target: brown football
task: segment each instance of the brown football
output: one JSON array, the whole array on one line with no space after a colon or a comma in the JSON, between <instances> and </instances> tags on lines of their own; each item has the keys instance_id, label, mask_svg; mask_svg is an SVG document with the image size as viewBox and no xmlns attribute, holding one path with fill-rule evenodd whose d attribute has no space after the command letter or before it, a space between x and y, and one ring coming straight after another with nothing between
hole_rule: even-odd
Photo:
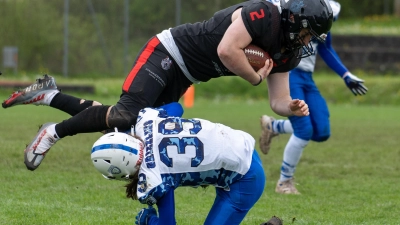
<instances>
[{"instance_id":1,"label":"brown football","mask_svg":"<svg viewBox=\"0 0 400 225\"><path fill-rule=\"evenodd\" d=\"M243 49L248 61L255 71L257 71L262 68L265 64L265 61L270 58L270 57L266 51L265 51L261 48L253 44L249 44L248 46Z\"/></svg>"}]
</instances>

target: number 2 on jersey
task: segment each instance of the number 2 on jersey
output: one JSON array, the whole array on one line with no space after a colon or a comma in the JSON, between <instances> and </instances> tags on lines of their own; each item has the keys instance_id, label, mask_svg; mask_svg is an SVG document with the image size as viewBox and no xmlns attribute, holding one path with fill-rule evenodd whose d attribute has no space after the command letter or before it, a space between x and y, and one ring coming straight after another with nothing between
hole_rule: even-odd
<instances>
[{"instance_id":1,"label":"number 2 on jersey","mask_svg":"<svg viewBox=\"0 0 400 225\"><path fill-rule=\"evenodd\" d=\"M255 11L251 12L250 11L250 16L252 21L256 20L256 18L259 19L264 18L265 14L264 15L264 10L262 9L260 9L260 12Z\"/></svg>"}]
</instances>

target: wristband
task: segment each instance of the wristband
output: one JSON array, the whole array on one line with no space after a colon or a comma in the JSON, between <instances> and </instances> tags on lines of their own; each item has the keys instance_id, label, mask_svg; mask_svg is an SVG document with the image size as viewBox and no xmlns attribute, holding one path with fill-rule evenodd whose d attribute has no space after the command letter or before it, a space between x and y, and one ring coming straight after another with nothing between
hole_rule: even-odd
<instances>
[{"instance_id":1,"label":"wristband","mask_svg":"<svg viewBox=\"0 0 400 225\"><path fill-rule=\"evenodd\" d=\"M342 77L342 79L346 78L349 74L352 74L348 71L344 73Z\"/></svg>"},{"instance_id":2,"label":"wristband","mask_svg":"<svg viewBox=\"0 0 400 225\"><path fill-rule=\"evenodd\" d=\"M258 86L263 80L261 75L257 73L259 75L260 79L258 83L252 85L254 86Z\"/></svg>"}]
</instances>

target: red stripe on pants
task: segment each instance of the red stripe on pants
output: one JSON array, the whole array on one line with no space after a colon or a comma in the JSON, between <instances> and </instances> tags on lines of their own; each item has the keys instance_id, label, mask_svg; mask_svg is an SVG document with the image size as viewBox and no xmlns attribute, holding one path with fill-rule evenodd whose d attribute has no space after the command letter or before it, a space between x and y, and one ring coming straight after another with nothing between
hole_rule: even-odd
<instances>
[{"instance_id":1,"label":"red stripe on pants","mask_svg":"<svg viewBox=\"0 0 400 225\"><path fill-rule=\"evenodd\" d=\"M148 43L146 47L139 56L135 65L130 72L125 81L123 85L123 91L128 92L131 85L138 72L147 61L151 55L154 51L155 47L160 43L159 39L157 37L153 37Z\"/></svg>"}]
</instances>

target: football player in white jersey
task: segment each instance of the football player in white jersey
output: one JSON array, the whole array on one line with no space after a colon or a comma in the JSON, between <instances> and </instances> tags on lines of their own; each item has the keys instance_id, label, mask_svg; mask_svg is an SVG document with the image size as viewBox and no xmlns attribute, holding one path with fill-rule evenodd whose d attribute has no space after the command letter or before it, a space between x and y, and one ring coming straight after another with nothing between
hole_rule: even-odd
<instances>
[{"instance_id":1,"label":"football player in white jersey","mask_svg":"<svg viewBox=\"0 0 400 225\"><path fill-rule=\"evenodd\" d=\"M115 132L106 134L95 143L92 150L92 160L95 166L106 178L131 181L126 187L127 197L138 200L142 203L150 206L157 204L158 212L152 207L142 209L136 218L138 224L176 224L175 217L174 190L181 186L197 187L216 186L216 198L204 224L240 224L244 217L260 197L264 189L266 179L260 158L254 149L255 139L248 133L202 119L186 119L179 117L172 117L163 109L146 108L140 111L135 129L135 137L122 133Z\"/></svg>"},{"instance_id":2,"label":"football player in white jersey","mask_svg":"<svg viewBox=\"0 0 400 225\"><path fill-rule=\"evenodd\" d=\"M307 103L309 107L310 115L306 117L289 116L287 120L276 120L272 117L265 115L261 116L261 125L262 131L260 139L260 147L263 153L267 154L270 148L271 139L279 134L288 133L292 134L285 148L281 170L281 174L275 190L277 193L290 194L300 194L294 185L294 173L304 149L310 140L318 142L326 141L330 136L329 111L325 100L320 93L313 80L312 75L315 65L317 51L328 66L340 76L354 95L362 95L366 94L368 90L364 85L364 81L351 73L343 64L331 45L331 33L328 33L325 43L318 42L317 40L311 42L315 53L309 57L302 59L297 67L290 72L289 82L291 98L297 98L304 99ZM333 11L334 21L337 19L340 11L340 3L330 0L329 2ZM280 1L271 0L276 5Z\"/></svg>"}]
</instances>

